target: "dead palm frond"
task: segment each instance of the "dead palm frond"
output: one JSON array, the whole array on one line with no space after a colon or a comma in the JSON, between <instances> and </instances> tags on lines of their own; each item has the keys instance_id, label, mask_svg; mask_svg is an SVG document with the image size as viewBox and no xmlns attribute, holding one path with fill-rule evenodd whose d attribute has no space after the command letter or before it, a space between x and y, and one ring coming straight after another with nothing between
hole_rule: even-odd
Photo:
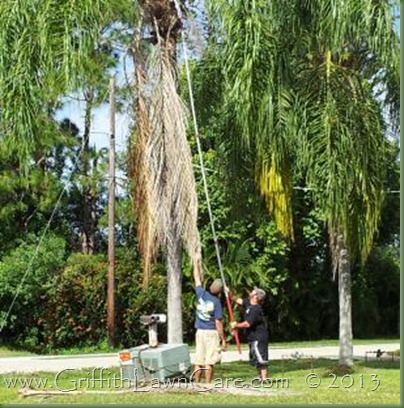
<instances>
[{"instance_id":1,"label":"dead palm frond","mask_svg":"<svg viewBox=\"0 0 404 408\"><path fill-rule=\"evenodd\" d=\"M144 282L147 286L150 273L150 263L155 258L156 250L155 239L153 238L155 234L152 230L152 225L149 220L150 219L148 206L147 185L147 175L148 168L145 155L147 141L150 137L150 125L146 101L142 92L139 92L136 102L135 111L137 125L131 155L132 162L131 173L131 177L135 182L134 201L136 209L137 221L137 229L139 245L139 249L143 259ZM144 67L139 60L136 69L136 79L137 89L144 89L145 83L145 78Z\"/></svg>"},{"instance_id":2,"label":"dead palm frond","mask_svg":"<svg viewBox=\"0 0 404 408\"><path fill-rule=\"evenodd\" d=\"M185 247L194 265L199 267L201 260L201 249L199 233L197 227L197 200L196 187L192 164L192 156L186 134L187 110L177 91L177 77L171 44L172 38L165 38L158 36L158 42L155 47L149 47L147 57L143 57L142 50L137 46L136 72L137 88L136 116L137 120L135 148L133 158L133 174L136 184L136 211L138 219L138 228L139 246L143 257L145 282L147 284L151 263L159 247L163 249L169 259L171 251L177 251L178 240Z\"/></svg>"}]
</instances>

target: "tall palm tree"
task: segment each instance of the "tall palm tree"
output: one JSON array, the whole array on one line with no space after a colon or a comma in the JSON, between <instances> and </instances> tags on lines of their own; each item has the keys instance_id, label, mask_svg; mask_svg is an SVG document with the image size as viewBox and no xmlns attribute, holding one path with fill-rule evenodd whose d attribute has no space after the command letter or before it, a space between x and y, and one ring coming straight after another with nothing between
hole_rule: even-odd
<instances>
[{"instance_id":1,"label":"tall palm tree","mask_svg":"<svg viewBox=\"0 0 404 408\"><path fill-rule=\"evenodd\" d=\"M397 119L398 106L390 99L399 83L399 43L392 14L393 1L342 1L338 3L314 0L299 4L299 16L310 15L310 21L299 19L299 26L303 28L302 33L310 42L306 50L309 59L297 77L306 88L297 90L306 107L306 128L303 134L301 147L305 155L306 178L316 204L322 211L327 224L333 261L334 276L338 275L340 317L340 365L351 366L353 362L351 302L351 264L356 260L364 262L369 254L378 228L383 199L383 184L386 174L382 164L386 157L386 125L384 110L392 113L390 120L393 124ZM381 90L390 97L380 95Z\"/></svg>"},{"instance_id":2,"label":"tall palm tree","mask_svg":"<svg viewBox=\"0 0 404 408\"><path fill-rule=\"evenodd\" d=\"M187 111L178 93L176 65L176 53L177 39L181 25L178 7L180 3L167 0L151 1L145 0L140 2L141 16L133 47L134 62L136 73L136 96L135 111L136 123L134 135L131 173L135 183L135 202L138 221L138 230L140 249L143 257L146 282L151 269L151 263L160 249L164 251L167 267L168 298L167 303L168 325L168 343L183 343L182 314L182 253L185 246L194 266L195 273L201 275L201 247L199 233L197 227L197 195L192 163L192 155L186 136ZM146 43L142 33L151 33Z\"/></svg>"},{"instance_id":3,"label":"tall palm tree","mask_svg":"<svg viewBox=\"0 0 404 408\"><path fill-rule=\"evenodd\" d=\"M241 146L241 151L250 152L255 158L255 174L259 189L282 232L293 238L291 168L292 164L299 168L311 190L315 203L322 212L329 232L334 274L338 274L340 309L340 365L352 366L351 263L357 259L364 261L369 253L377 229L383 198L385 117L388 112L393 122L398 116L397 92L399 81L399 48L392 15L393 2L369 0L364 1L352 0L293 0L268 2L264 0L220 0L209 2L213 22L216 26L218 54L221 61L226 112L231 131L226 133L226 138L232 138L231 146Z\"/></svg>"}]
</instances>

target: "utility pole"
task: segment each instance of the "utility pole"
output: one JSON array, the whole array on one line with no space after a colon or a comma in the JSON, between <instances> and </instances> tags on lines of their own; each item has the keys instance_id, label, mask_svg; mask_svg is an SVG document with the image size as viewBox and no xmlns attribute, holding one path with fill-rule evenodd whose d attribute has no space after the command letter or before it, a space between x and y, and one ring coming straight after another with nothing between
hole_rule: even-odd
<instances>
[{"instance_id":1,"label":"utility pole","mask_svg":"<svg viewBox=\"0 0 404 408\"><path fill-rule=\"evenodd\" d=\"M114 278L115 272L115 80L113 76L110 80L109 98L110 106L110 126L109 149L109 168L108 221L108 272L107 295L107 323L108 341L110 346L114 348L115 340L115 276Z\"/></svg>"}]
</instances>

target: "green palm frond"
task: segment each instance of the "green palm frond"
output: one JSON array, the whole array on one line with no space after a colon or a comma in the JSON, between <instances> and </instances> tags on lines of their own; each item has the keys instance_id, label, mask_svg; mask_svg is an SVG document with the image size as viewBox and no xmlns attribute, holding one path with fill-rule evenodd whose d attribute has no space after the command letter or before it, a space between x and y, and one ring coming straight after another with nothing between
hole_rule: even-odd
<instances>
[{"instance_id":1,"label":"green palm frond","mask_svg":"<svg viewBox=\"0 0 404 408\"><path fill-rule=\"evenodd\" d=\"M313 39L307 43L307 54L311 56L308 63L299 73L299 95L307 107L303 146L308 182L312 190L315 201L325 214L330 234L332 251L337 247L337 237L341 234L352 257L357 257L363 262L370 252L379 222L383 199L385 140L386 123L385 108L389 108L390 120L395 121L398 110L397 98L394 93L398 83L397 59L399 54L398 39L392 16L393 2L368 0L364 1L348 0L335 2L331 0L308 0L300 5L309 10L313 18L303 21L301 27L306 36Z\"/></svg>"},{"instance_id":2,"label":"green palm frond","mask_svg":"<svg viewBox=\"0 0 404 408\"><path fill-rule=\"evenodd\" d=\"M211 8L218 18L218 39L221 56L225 62L223 69L225 114L227 118L227 123L231 123L226 136L233 148L244 154L248 152L254 158L257 184L268 205L268 209L275 219L280 231L288 237L293 237L293 225L291 207L291 179L287 175L290 171L290 157L288 145L292 134L296 132L294 114L291 108L294 98L289 87L290 75L290 61L281 50L281 44L287 46L285 41L280 35L284 28L278 24L277 13L281 13L288 20L287 13L278 5L262 0L243 1L239 0L222 0L211 3Z\"/></svg>"},{"instance_id":3,"label":"green palm frond","mask_svg":"<svg viewBox=\"0 0 404 408\"><path fill-rule=\"evenodd\" d=\"M331 69L325 62L318 70L309 72L316 78L309 83L316 84L315 88L307 98L311 99L305 143L307 179L316 202L323 210L332 236L342 233L352 257L358 255L361 260L365 260L370 251L378 226L382 204L384 172L382 163L384 159L384 121L380 105L375 99L367 79L363 79L355 72L351 72L334 64Z\"/></svg>"},{"instance_id":4,"label":"green palm frond","mask_svg":"<svg viewBox=\"0 0 404 408\"><path fill-rule=\"evenodd\" d=\"M269 2L262 0L212 0L209 4L216 30L217 47L223 62L223 92L228 126L224 133L229 145L245 152L255 164L256 180L280 229L292 233L291 212L291 163L298 165L298 174L306 179L315 200L329 227L330 237L342 235L352 256L364 260L369 252L378 227L383 196L385 133L388 126L397 129L399 112L399 40L393 17L393 8L399 6L396 0L287 0L283 2Z\"/></svg>"},{"instance_id":5,"label":"green palm frond","mask_svg":"<svg viewBox=\"0 0 404 408\"><path fill-rule=\"evenodd\" d=\"M22 158L26 158L40 136L41 131L48 121L49 112L54 106L59 96L81 84L77 81L81 76L84 64L94 49L103 27L119 18L116 12L116 7L124 8L121 4L130 0L1 0L0 5L0 76L1 132L5 142Z\"/></svg>"}]
</instances>

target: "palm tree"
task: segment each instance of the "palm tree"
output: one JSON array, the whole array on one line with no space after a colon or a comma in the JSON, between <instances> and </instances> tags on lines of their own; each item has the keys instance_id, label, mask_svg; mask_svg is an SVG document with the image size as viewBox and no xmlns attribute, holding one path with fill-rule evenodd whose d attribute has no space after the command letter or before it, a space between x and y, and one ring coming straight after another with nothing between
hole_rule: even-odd
<instances>
[{"instance_id":1,"label":"palm tree","mask_svg":"<svg viewBox=\"0 0 404 408\"><path fill-rule=\"evenodd\" d=\"M3 17L0 22L2 68L0 72L2 108L3 114L1 124L5 142L12 146L21 159L26 159L30 150L37 145L47 126L52 123L52 114L59 101L60 96L67 92L81 88L85 104L85 112L80 163L80 168L84 179L89 177L90 133L94 106L103 102L102 98L109 80L108 71L115 67L117 62L112 53L111 39L107 37L115 20L123 19L126 10L134 8L129 0L108 2L92 0L76 5L71 2L33 1L20 2L16 1L6 1L1 3ZM81 228L82 252L93 253L95 244L95 221L92 203L94 199L91 193L88 183L83 182L83 206Z\"/></svg>"},{"instance_id":2,"label":"palm tree","mask_svg":"<svg viewBox=\"0 0 404 408\"><path fill-rule=\"evenodd\" d=\"M182 253L185 246L194 266L194 273L201 274L201 247L199 233L197 227L197 195L192 163L192 155L186 136L187 111L177 91L176 54L177 38L182 25L179 16L178 3L169 0L149 1L140 1L141 15L133 46L136 83L135 90L136 94L135 111L136 123L133 141L131 175L135 182L135 203L137 216L139 242L144 264L145 284L151 269L151 264L160 248L164 250L167 266L168 296L167 306L168 322L168 343L183 343L182 314ZM142 33L151 32L146 42Z\"/></svg>"},{"instance_id":3,"label":"palm tree","mask_svg":"<svg viewBox=\"0 0 404 408\"><path fill-rule=\"evenodd\" d=\"M222 0L210 2L211 18L216 27L218 55L222 64L223 96L228 123L225 137L240 151L251 154L255 159L255 176L260 191L268 203L268 208L283 233L293 238L292 211L292 165L299 169L312 193L315 203L322 212L329 232L334 274L338 274L340 309L340 365L352 366L351 265L356 259L364 261L369 253L378 225L383 198L385 118L387 112L393 122L398 117L397 92L399 81L399 48L392 15L392 2L368 0L344 0L337 2L329 0L295 0L268 2L264 0Z\"/></svg>"},{"instance_id":4,"label":"palm tree","mask_svg":"<svg viewBox=\"0 0 404 408\"><path fill-rule=\"evenodd\" d=\"M322 211L327 224L333 261L334 276L338 273L340 317L340 365L351 366L353 357L351 307L351 263L358 259L363 263L369 254L378 228L383 200L383 184L386 175L383 163L386 157L386 123L383 112L388 109L392 114L391 121L396 120L398 107L391 104L389 99L377 94L382 90L390 95L395 91L389 78L395 78L396 87L399 83L398 63L399 55L399 43L392 16L392 3L387 1L378 2L372 1L359 2L351 0L338 3L314 1L300 4L299 16L311 15L310 22L300 21L300 25L311 44L306 49L310 61L302 70L298 79L308 87L298 92L304 99L306 110L306 130L302 139L307 182L312 191L315 202Z\"/></svg>"}]
</instances>

